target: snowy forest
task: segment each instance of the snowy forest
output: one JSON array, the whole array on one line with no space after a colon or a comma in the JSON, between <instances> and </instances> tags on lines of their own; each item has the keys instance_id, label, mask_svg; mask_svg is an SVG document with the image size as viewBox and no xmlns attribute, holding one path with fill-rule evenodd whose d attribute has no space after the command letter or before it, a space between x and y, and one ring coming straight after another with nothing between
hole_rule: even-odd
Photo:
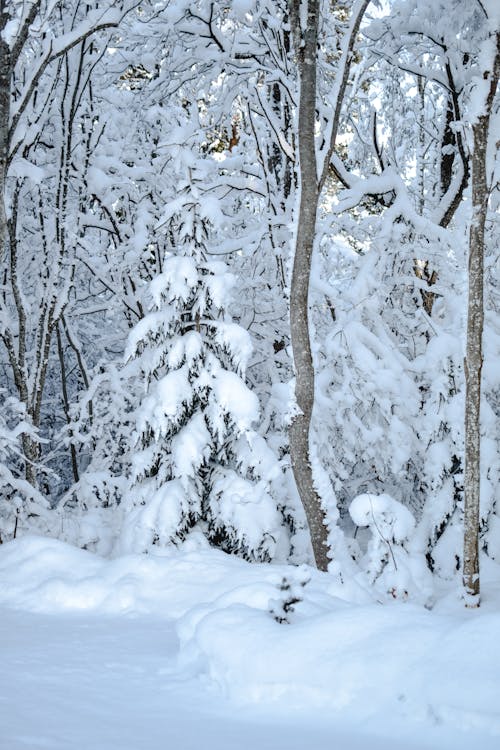
<instances>
[{"instance_id":1,"label":"snowy forest","mask_svg":"<svg viewBox=\"0 0 500 750\"><path fill-rule=\"evenodd\" d=\"M483 568L487 579L485 604L500 612L500 157L500 5L494 0L0 0L0 567L6 583L2 603L34 609L28 584L59 603L70 594L47 594L50 576L128 562L128 576L144 575L142 586L189 558L194 579L211 561L252 588L238 602L263 611L275 628L331 611L326 600L433 609L453 600L468 617L483 610ZM191 643L199 623L194 616L178 630ZM254 593L262 579L269 596ZM231 631L230 617L219 626Z\"/></svg>"}]
</instances>

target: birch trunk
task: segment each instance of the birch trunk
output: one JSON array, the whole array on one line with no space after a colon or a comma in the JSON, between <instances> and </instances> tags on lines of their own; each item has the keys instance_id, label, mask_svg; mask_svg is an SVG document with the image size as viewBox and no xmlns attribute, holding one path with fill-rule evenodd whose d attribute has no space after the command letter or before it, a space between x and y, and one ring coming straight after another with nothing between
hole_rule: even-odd
<instances>
[{"instance_id":1,"label":"birch trunk","mask_svg":"<svg viewBox=\"0 0 500 750\"><path fill-rule=\"evenodd\" d=\"M483 360L482 343L484 320L484 305L483 294L485 227L489 195L487 176L487 153L490 117L500 70L500 34L497 34L497 50L493 72L484 75L491 81L484 112L473 126L474 150L472 160L472 218L469 239L469 277L467 333L465 368L466 388L465 425L464 519L464 544L463 581L465 601L468 607L478 607L480 601L479 550L480 492L480 416L481 376Z\"/></svg>"}]
</instances>

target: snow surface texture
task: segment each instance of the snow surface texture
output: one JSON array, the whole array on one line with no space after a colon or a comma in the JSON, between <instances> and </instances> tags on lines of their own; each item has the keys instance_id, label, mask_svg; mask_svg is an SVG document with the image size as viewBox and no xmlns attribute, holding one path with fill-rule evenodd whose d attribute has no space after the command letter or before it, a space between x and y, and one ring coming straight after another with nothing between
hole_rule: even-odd
<instances>
[{"instance_id":1,"label":"snow surface texture","mask_svg":"<svg viewBox=\"0 0 500 750\"><path fill-rule=\"evenodd\" d=\"M336 583L330 576L305 567L251 564L209 548L200 535L192 535L181 548L161 555L134 555L108 560L53 540L31 537L0 546L0 642L3 648L0 699L2 750L73 748L77 750L135 750L160 747L233 749L314 750L465 748L472 744L490 750L500 747L500 645L500 590L498 565L483 569L483 609L467 612L452 592L432 610L399 601L381 606L359 582ZM278 625L276 613L280 606L287 616Z\"/></svg>"}]
</instances>

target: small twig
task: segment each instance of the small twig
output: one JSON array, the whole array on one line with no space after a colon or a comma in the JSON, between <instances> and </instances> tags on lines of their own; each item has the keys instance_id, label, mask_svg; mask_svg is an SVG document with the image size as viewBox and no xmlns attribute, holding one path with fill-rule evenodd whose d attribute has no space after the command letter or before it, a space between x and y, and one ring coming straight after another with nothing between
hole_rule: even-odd
<instances>
[{"instance_id":1,"label":"small twig","mask_svg":"<svg viewBox=\"0 0 500 750\"><path fill-rule=\"evenodd\" d=\"M371 498L370 503L373 523L382 540L386 543L389 549L392 559L394 566L394 568L397 572L397 566L392 547L390 543L383 535L380 529L377 524L374 513Z\"/></svg>"}]
</instances>

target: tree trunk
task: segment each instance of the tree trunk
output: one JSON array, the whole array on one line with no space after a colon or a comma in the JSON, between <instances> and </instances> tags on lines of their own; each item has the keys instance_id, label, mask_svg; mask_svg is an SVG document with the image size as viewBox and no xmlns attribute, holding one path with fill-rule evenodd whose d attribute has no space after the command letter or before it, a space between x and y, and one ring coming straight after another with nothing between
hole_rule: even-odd
<instances>
[{"instance_id":1,"label":"tree trunk","mask_svg":"<svg viewBox=\"0 0 500 750\"><path fill-rule=\"evenodd\" d=\"M467 337L465 367L466 389L465 420L464 520L464 544L463 581L465 601L468 607L478 607L480 602L479 554L480 488L480 411L482 356L482 342L484 318L483 283L484 269L484 237L489 195L487 176L487 150L491 110L497 86L500 67L500 34L497 34L497 50L493 73L486 73L484 77L491 80L484 111L473 127L474 150L472 160L472 217L469 239L469 275Z\"/></svg>"},{"instance_id":2,"label":"tree trunk","mask_svg":"<svg viewBox=\"0 0 500 750\"><path fill-rule=\"evenodd\" d=\"M319 7L319 0L310 0L307 4L307 27L302 33L300 23L299 3L291 3L291 17L299 66L300 97L299 102L299 137L300 200L295 252L290 291L290 328L295 374L295 398L299 412L294 416L289 432L292 469L308 522L316 565L321 570L326 570L329 563L327 541L328 533L324 511L314 485L310 459L309 440L310 427L314 397L314 371L309 334L308 301L310 271L319 197L315 141L316 77L316 65Z\"/></svg>"},{"instance_id":3,"label":"tree trunk","mask_svg":"<svg viewBox=\"0 0 500 750\"><path fill-rule=\"evenodd\" d=\"M0 0L0 261L5 255L8 238L7 221L5 202L5 185L7 166L9 139L10 101L11 97L10 89L11 81L11 55L8 43L3 37L3 32L9 19L6 0Z\"/></svg>"},{"instance_id":4,"label":"tree trunk","mask_svg":"<svg viewBox=\"0 0 500 750\"><path fill-rule=\"evenodd\" d=\"M22 436L22 444L25 467L25 479L30 485L36 489L38 488L37 466L40 459L40 444L36 439L29 434L24 433Z\"/></svg>"}]
</instances>

